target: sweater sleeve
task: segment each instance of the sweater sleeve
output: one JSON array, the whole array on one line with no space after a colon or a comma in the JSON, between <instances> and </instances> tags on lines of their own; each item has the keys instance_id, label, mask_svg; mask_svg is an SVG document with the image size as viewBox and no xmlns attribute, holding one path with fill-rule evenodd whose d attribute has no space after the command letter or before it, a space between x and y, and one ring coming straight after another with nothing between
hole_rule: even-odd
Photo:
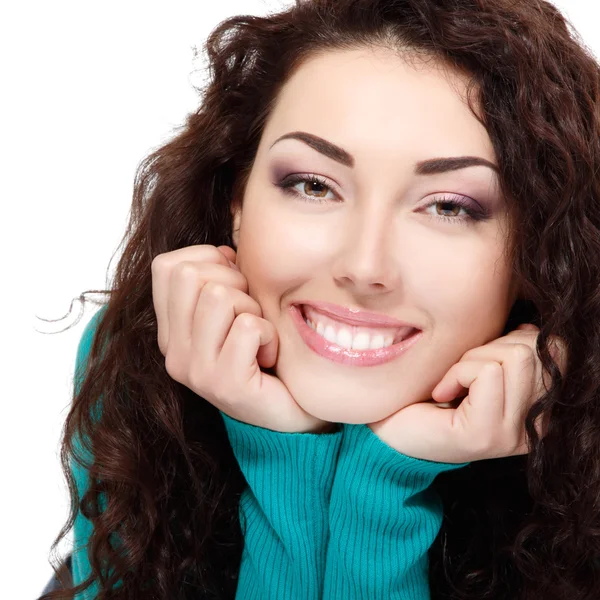
<instances>
[{"instance_id":1,"label":"sweater sleeve","mask_svg":"<svg viewBox=\"0 0 600 600\"><path fill-rule=\"evenodd\" d=\"M239 508L240 524L245 538L235 600L266 599L275 600L293 598L297 600L318 600L322 598L324 570L328 537L328 509L336 462L342 439L342 429L329 433L282 433L240 422L221 412L233 451L248 484L241 495Z\"/></svg>"},{"instance_id":2,"label":"sweater sleeve","mask_svg":"<svg viewBox=\"0 0 600 600\"><path fill-rule=\"evenodd\" d=\"M440 530L443 512L441 500L430 486L437 474L465 466L470 463L452 464L429 461L406 456L385 443L366 425L344 424L343 435L330 501L329 514L330 535L326 559L323 600L353 599L386 600L430 600L428 577L428 550Z\"/></svg>"},{"instance_id":3,"label":"sweater sleeve","mask_svg":"<svg viewBox=\"0 0 600 600\"><path fill-rule=\"evenodd\" d=\"M293 598L311 600L321 600L325 557L328 534L328 506L336 463L342 439L342 430L331 433L281 433L240 422L221 412L231 447L248 484L241 496L239 510L241 527L245 538L235 600ZM91 570L88 554L89 541L93 531L93 524L78 509L75 517L73 535L72 571L73 585L79 585L89 577ZM71 468L80 500L91 485L87 465L94 459L79 437L75 435L74 442L77 456L83 459L83 464L71 457ZM86 326L78 347L75 369L75 391L79 389L98 322L102 315L101 309ZM98 594L98 584L95 580L90 587L76 595L75 600L94 600Z\"/></svg>"}]
</instances>

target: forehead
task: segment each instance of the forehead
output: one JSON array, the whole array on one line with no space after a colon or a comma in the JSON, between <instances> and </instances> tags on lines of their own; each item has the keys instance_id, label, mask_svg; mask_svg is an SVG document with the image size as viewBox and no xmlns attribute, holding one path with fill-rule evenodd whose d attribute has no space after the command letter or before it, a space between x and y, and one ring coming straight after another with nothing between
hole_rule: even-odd
<instances>
[{"instance_id":1,"label":"forehead","mask_svg":"<svg viewBox=\"0 0 600 600\"><path fill-rule=\"evenodd\" d=\"M467 76L430 59L426 61L418 58L406 60L390 50L376 48L327 52L310 58L297 69L283 87L265 129L264 137L270 143L281 134L294 130L308 131L339 143L356 153L358 163L361 156L384 161L391 158L395 161L405 153L412 160L426 159L435 156L478 155L493 162L495 154L487 132L468 107L466 96L468 81Z\"/></svg>"}]
</instances>

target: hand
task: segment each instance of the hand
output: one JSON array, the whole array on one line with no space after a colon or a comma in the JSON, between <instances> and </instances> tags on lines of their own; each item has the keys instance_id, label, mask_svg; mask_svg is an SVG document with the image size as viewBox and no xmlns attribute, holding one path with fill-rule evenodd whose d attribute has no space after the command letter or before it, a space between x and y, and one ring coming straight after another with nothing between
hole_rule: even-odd
<instances>
[{"instance_id":1,"label":"hand","mask_svg":"<svg viewBox=\"0 0 600 600\"><path fill-rule=\"evenodd\" d=\"M152 262L152 287L154 308L157 317L159 349L165 358L165 366L169 375L234 419L254 425L281 432L298 432L323 431L329 424L308 414L296 403L283 383L276 377L262 372L260 366L270 368L277 362L278 337L275 325L262 318L261 306L248 295L248 282L235 264L236 252L227 246L195 245L159 255Z\"/></svg>"},{"instance_id":2,"label":"hand","mask_svg":"<svg viewBox=\"0 0 600 600\"><path fill-rule=\"evenodd\" d=\"M432 392L433 401L409 405L388 417L368 426L386 443L400 452L409 456L437 462L457 463L525 454L529 452L524 424L525 417L534 402L543 395L550 384L550 375L544 371L535 351L539 330L534 324L522 324L510 333L487 344L467 351L457 364L453 365ZM567 356L564 341L551 336L549 349L563 376L566 366ZM465 393L469 393L456 408L448 407L447 403ZM540 414L535 425L539 436L543 437L545 432Z\"/></svg>"}]
</instances>

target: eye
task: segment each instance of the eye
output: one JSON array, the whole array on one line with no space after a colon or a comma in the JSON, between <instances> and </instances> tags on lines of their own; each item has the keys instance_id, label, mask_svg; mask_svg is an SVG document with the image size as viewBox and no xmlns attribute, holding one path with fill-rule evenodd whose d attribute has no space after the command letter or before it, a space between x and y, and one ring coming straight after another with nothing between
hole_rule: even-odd
<instances>
[{"instance_id":1,"label":"eye","mask_svg":"<svg viewBox=\"0 0 600 600\"><path fill-rule=\"evenodd\" d=\"M274 185L282 189L285 193L298 198L307 202L322 203L330 199L325 197L327 191L331 191L337 199L337 196L325 180L317 175L306 175L294 174L285 178ZM302 191L294 189L294 186L303 182Z\"/></svg>"},{"instance_id":2,"label":"eye","mask_svg":"<svg viewBox=\"0 0 600 600\"><path fill-rule=\"evenodd\" d=\"M327 191L331 191L334 196L336 203L340 201L339 197L322 177L312 174L307 175L293 174L274 184L287 194L306 202L320 204L332 199L326 197ZM456 194L447 194L439 196L434 196L433 201L423 208L429 208L433 206L443 206L442 212L450 211L451 215L440 215L436 209L436 215L428 214L430 218L439 219L456 224L468 224L486 219L487 215L471 201L467 198ZM301 192L293 187L300 183L304 184ZM456 213L461 211L465 212L462 216Z\"/></svg>"},{"instance_id":3,"label":"eye","mask_svg":"<svg viewBox=\"0 0 600 600\"><path fill-rule=\"evenodd\" d=\"M485 215L471 204L468 199L462 196L449 194L451 195L437 196L424 208L436 207L441 206L441 212L450 212L450 215L440 215L437 209L435 215L428 214L431 218L436 218L456 223L467 223L470 221L479 221L485 219ZM460 211L465 213L461 216L459 215Z\"/></svg>"}]
</instances>

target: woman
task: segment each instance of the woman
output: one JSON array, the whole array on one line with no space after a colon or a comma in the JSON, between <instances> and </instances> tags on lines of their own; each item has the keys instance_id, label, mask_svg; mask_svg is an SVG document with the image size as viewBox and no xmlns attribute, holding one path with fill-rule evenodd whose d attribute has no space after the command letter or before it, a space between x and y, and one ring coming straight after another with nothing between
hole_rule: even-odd
<instances>
[{"instance_id":1,"label":"woman","mask_svg":"<svg viewBox=\"0 0 600 600\"><path fill-rule=\"evenodd\" d=\"M137 178L127 243L106 305L86 330L78 351L76 394L66 423L62 460L70 482L75 539L73 581L84 598L596 598L599 578L600 370L599 72L597 63L572 36L557 9L540 0L306 0L270 18L239 16L220 23L207 42L211 77L200 106L180 134L146 159Z\"/></svg>"}]
</instances>

